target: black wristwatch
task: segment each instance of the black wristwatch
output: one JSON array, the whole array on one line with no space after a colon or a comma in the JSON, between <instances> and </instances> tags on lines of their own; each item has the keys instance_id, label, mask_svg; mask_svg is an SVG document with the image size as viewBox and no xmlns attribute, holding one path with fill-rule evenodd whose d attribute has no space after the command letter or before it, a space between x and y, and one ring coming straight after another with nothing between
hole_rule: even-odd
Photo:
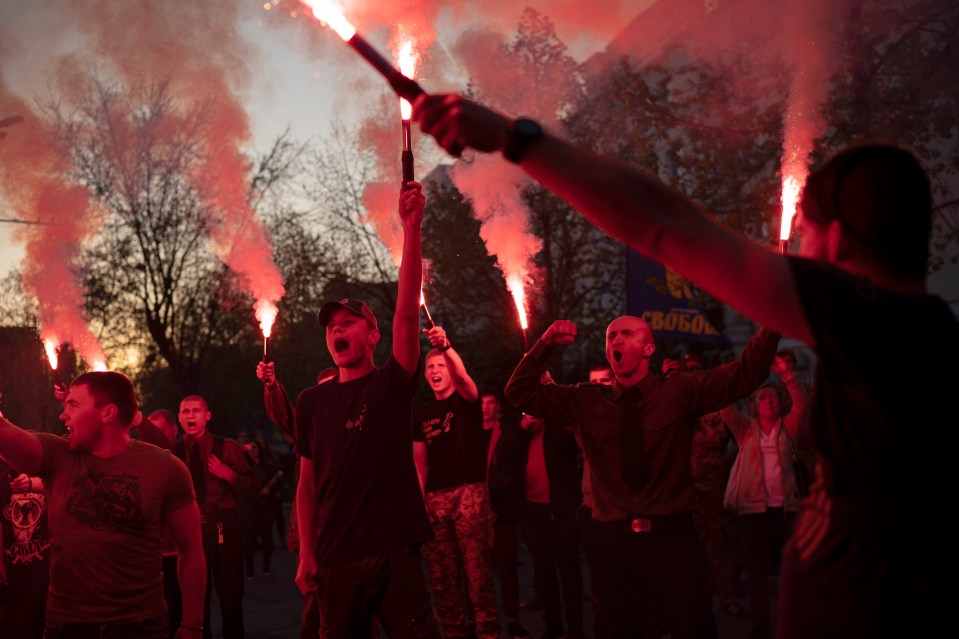
<instances>
[{"instance_id":1,"label":"black wristwatch","mask_svg":"<svg viewBox=\"0 0 959 639\"><path fill-rule=\"evenodd\" d=\"M510 126L509 136L506 144L502 152L504 157L508 160L514 163L518 163L521 159L527 145L543 137L543 128L536 122L527 118L520 118L513 121Z\"/></svg>"}]
</instances>

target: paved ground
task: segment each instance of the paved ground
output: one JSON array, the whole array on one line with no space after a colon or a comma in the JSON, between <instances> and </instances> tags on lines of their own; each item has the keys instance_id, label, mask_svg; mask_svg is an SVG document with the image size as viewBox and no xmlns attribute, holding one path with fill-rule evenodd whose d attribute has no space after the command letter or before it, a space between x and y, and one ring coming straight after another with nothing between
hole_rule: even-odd
<instances>
[{"instance_id":1,"label":"paved ground","mask_svg":"<svg viewBox=\"0 0 959 639\"><path fill-rule=\"evenodd\" d=\"M244 617L248 639L298 639L302 597L293 582L295 571L295 557L284 549L277 549L272 566L274 574L268 577L257 574L256 579L245 581ZM749 618L732 617L720 611L717 605L715 613L720 639L749 639L751 635L751 624ZM520 597L527 602L532 596L530 585L531 563L526 548L520 545ZM524 609L520 610L520 621L531 633L535 639L544 631L541 612ZM215 594L212 627L215 638L220 638L221 625ZM586 614L586 629L589 634L592 624L591 610L587 600L585 604ZM588 574L584 565L584 580L588 591ZM503 638L509 639L504 627ZM259 566L259 555L255 565Z\"/></svg>"}]
</instances>

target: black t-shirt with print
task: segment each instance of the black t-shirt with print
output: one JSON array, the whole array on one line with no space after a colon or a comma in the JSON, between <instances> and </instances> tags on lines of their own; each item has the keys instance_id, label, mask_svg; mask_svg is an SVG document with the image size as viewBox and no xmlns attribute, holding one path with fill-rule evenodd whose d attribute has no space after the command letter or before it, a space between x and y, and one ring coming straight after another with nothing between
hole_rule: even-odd
<instances>
[{"instance_id":1,"label":"black t-shirt with print","mask_svg":"<svg viewBox=\"0 0 959 639\"><path fill-rule=\"evenodd\" d=\"M455 391L450 397L430 403L415 411L413 419L413 441L426 442L428 457L427 492L474 483L486 483L486 463L491 431L484 430L481 403L479 399L469 402Z\"/></svg>"},{"instance_id":2,"label":"black t-shirt with print","mask_svg":"<svg viewBox=\"0 0 959 639\"><path fill-rule=\"evenodd\" d=\"M2 526L3 550L2 560L6 566L7 584L4 589L8 594L33 593L45 593L49 584L49 570L51 550L47 520L47 510L46 495L41 491L13 492L10 483L18 474L0 459L0 522Z\"/></svg>"},{"instance_id":3,"label":"black t-shirt with print","mask_svg":"<svg viewBox=\"0 0 959 639\"><path fill-rule=\"evenodd\" d=\"M433 534L422 498L412 456L410 416L419 375L408 376L392 357L385 364L362 378L344 382L335 379L303 391L296 402L296 438L298 455L312 460L318 505L316 517L320 532L316 553L318 565L333 565L382 553L405 545L422 543L431 539Z\"/></svg>"}]
</instances>

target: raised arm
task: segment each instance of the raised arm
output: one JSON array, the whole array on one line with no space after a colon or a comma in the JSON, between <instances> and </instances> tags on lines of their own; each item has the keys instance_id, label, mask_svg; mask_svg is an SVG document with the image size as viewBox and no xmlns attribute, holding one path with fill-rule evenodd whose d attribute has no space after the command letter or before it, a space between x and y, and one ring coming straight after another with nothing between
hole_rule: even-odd
<instances>
[{"instance_id":1,"label":"raised arm","mask_svg":"<svg viewBox=\"0 0 959 639\"><path fill-rule=\"evenodd\" d=\"M803 314L799 296L786 258L777 252L720 225L691 200L654 177L620 161L576 147L548 133L524 145L519 165L533 178L573 206L594 225L643 254L671 268L701 288L765 326L813 344L813 336ZM503 115L455 95L422 96L416 103L415 116L424 132L434 136L443 148L455 153L466 147L486 152L501 151L512 145L511 121Z\"/></svg>"},{"instance_id":2,"label":"raised arm","mask_svg":"<svg viewBox=\"0 0 959 639\"><path fill-rule=\"evenodd\" d=\"M472 402L477 400L479 395L477 386L467 371L462 359L452 346L443 328L435 325L432 329L424 330L428 335L431 345L441 352L451 376L451 380L456 391L466 400Z\"/></svg>"},{"instance_id":3,"label":"raised arm","mask_svg":"<svg viewBox=\"0 0 959 639\"><path fill-rule=\"evenodd\" d=\"M806 397L799 381L794 372L790 370L781 356L777 355L774 360L772 369L783 383L793 402L789 412L784 417L783 421L789 435L793 438L797 437L801 423L805 416L806 404Z\"/></svg>"},{"instance_id":4,"label":"raised arm","mask_svg":"<svg viewBox=\"0 0 959 639\"><path fill-rule=\"evenodd\" d=\"M511 376L505 388L505 397L512 405L529 414L543 419L554 420L568 428L580 424L580 404L576 401L574 388L553 383L544 384L542 380L546 367L546 362L556 346L572 344L576 335L576 325L567 320L556 320L544 333L523 358Z\"/></svg>"},{"instance_id":5,"label":"raised arm","mask_svg":"<svg viewBox=\"0 0 959 639\"><path fill-rule=\"evenodd\" d=\"M399 213L402 223L404 236L402 259L399 269L398 291L393 323L393 357L410 377L416 374L420 355L419 336L419 298L422 274L421 231L422 218L425 201L420 183L408 182L404 186L400 196Z\"/></svg>"},{"instance_id":6,"label":"raised arm","mask_svg":"<svg viewBox=\"0 0 959 639\"><path fill-rule=\"evenodd\" d=\"M23 430L0 416L0 455L10 466L27 475L34 476L38 474L42 460L42 450L40 442L33 434Z\"/></svg>"}]
</instances>

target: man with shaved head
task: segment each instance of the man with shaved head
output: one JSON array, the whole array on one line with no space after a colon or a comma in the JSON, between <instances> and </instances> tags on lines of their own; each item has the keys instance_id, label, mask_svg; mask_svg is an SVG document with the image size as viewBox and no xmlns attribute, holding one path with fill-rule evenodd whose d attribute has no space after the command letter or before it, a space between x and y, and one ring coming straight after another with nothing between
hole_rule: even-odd
<instances>
[{"instance_id":1,"label":"man with shaved head","mask_svg":"<svg viewBox=\"0 0 959 639\"><path fill-rule=\"evenodd\" d=\"M651 327L639 317L622 316L610 323L606 332L606 353L614 378L612 386L594 383L568 385L540 382L547 360L556 347L573 343L577 327L567 319L554 322L520 362L505 389L507 399L525 413L563 424L573 432L588 464L593 518L597 523L593 544L593 558L597 579L593 589L600 602L601 624L610 637L643 636L654 600L674 639L716 637L705 555L692 520L693 484L690 462L692 438L697 418L746 396L766 379L780 336L762 329L749 341L739 359L707 371L661 377L650 372L650 361L656 349Z\"/></svg>"}]
</instances>

